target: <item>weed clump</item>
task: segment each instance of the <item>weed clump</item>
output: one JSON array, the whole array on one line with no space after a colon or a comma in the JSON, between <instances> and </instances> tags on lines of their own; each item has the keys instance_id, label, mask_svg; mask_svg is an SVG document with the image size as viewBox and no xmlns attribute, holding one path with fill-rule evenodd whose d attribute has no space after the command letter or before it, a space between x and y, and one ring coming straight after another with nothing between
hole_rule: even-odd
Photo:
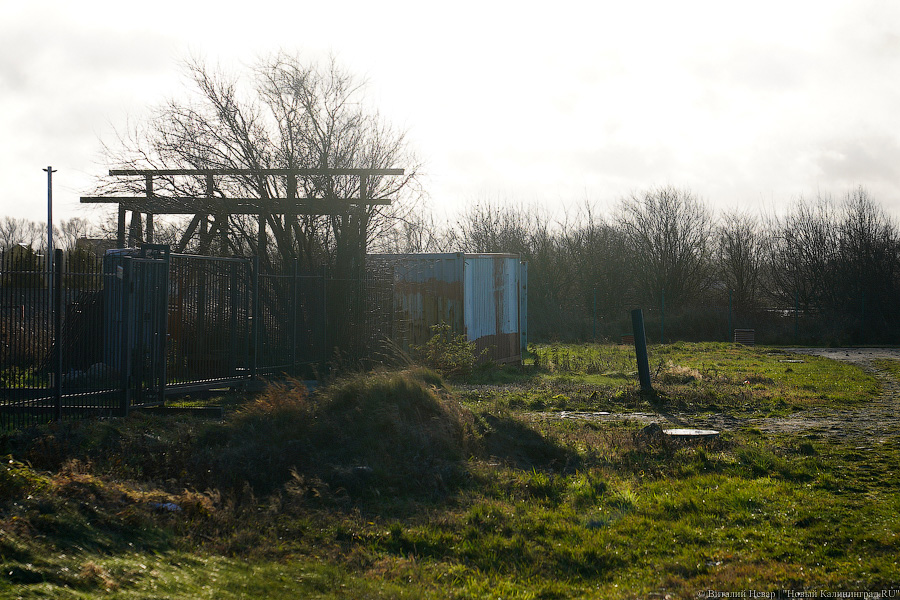
<instances>
[{"instance_id":1,"label":"weed clump","mask_svg":"<svg viewBox=\"0 0 900 600\"><path fill-rule=\"evenodd\" d=\"M26 465L8 456L0 460L0 502L18 499L35 490L47 487L46 481Z\"/></svg>"},{"instance_id":2,"label":"weed clump","mask_svg":"<svg viewBox=\"0 0 900 600\"><path fill-rule=\"evenodd\" d=\"M350 375L331 384L311 398L303 385L297 382L273 386L219 428L210 429L202 436L199 445L204 446L207 465L194 465L197 472L212 475L203 485L214 488L237 490L248 483L254 494L269 493L300 478L306 481L321 481L331 489L354 495L376 490L432 491L444 489L460 467L456 464L466 457L474 418L455 401L438 374L425 368Z\"/></svg>"},{"instance_id":3,"label":"weed clump","mask_svg":"<svg viewBox=\"0 0 900 600\"><path fill-rule=\"evenodd\" d=\"M310 433L310 442L317 447L323 461L339 468L364 467L370 469L375 481L384 481L401 488L442 487L442 473L454 470L455 463L466 458L471 445L474 417L452 397L435 372L420 368L405 371L355 375L338 382L323 391L316 409L316 418Z\"/></svg>"}]
</instances>

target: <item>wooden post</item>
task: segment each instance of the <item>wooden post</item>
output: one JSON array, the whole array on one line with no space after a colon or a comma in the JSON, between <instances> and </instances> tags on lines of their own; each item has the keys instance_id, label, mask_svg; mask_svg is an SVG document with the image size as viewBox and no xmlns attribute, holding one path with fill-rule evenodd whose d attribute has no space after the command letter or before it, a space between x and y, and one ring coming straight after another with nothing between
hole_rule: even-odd
<instances>
[{"instance_id":1,"label":"wooden post","mask_svg":"<svg viewBox=\"0 0 900 600\"><path fill-rule=\"evenodd\" d=\"M120 203L118 209L117 243L117 248L121 249L125 247L125 224L126 220L125 209Z\"/></svg>"},{"instance_id":2,"label":"wooden post","mask_svg":"<svg viewBox=\"0 0 900 600\"><path fill-rule=\"evenodd\" d=\"M636 309L631 312L635 350L640 383L642 392L653 392L650 377L650 373L643 316L641 309Z\"/></svg>"},{"instance_id":3,"label":"wooden post","mask_svg":"<svg viewBox=\"0 0 900 600\"><path fill-rule=\"evenodd\" d=\"M146 241L149 245L154 243L154 213L146 213Z\"/></svg>"},{"instance_id":4,"label":"wooden post","mask_svg":"<svg viewBox=\"0 0 900 600\"><path fill-rule=\"evenodd\" d=\"M266 227L265 222L266 216L264 213L260 213L258 217L257 255L257 257L261 257L264 255L266 247Z\"/></svg>"},{"instance_id":5,"label":"wooden post","mask_svg":"<svg viewBox=\"0 0 900 600\"><path fill-rule=\"evenodd\" d=\"M136 243L143 241L143 230L141 213L138 211L132 211L128 237L128 247L134 247Z\"/></svg>"},{"instance_id":6,"label":"wooden post","mask_svg":"<svg viewBox=\"0 0 900 600\"><path fill-rule=\"evenodd\" d=\"M153 213L147 211L146 216L146 236L145 241L151 245L153 242L154 226L153 219ZM152 174L145 174L145 191L148 199L152 199L154 195L153 188Z\"/></svg>"}]
</instances>

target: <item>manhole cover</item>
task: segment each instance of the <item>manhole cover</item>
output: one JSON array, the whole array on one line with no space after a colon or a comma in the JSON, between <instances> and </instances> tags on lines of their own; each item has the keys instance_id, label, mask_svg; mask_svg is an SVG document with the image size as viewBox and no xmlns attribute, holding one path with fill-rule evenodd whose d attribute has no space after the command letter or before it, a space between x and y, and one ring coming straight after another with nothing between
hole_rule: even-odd
<instances>
[{"instance_id":1,"label":"manhole cover","mask_svg":"<svg viewBox=\"0 0 900 600\"><path fill-rule=\"evenodd\" d=\"M670 429L664 430L664 433L671 436L680 437L714 437L719 435L719 431L713 430L684 428L682 429Z\"/></svg>"},{"instance_id":2,"label":"manhole cover","mask_svg":"<svg viewBox=\"0 0 900 600\"><path fill-rule=\"evenodd\" d=\"M565 411L561 411L559 415L561 419L571 418L574 419L588 419L596 417L604 416L608 416L611 414L608 412L595 412Z\"/></svg>"}]
</instances>

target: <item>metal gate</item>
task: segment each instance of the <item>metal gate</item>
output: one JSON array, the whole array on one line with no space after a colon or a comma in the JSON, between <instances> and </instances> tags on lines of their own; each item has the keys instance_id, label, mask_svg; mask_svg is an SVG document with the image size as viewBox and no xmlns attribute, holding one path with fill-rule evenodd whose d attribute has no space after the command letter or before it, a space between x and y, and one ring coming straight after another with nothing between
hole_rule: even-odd
<instances>
[{"instance_id":1,"label":"metal gate","mask_svg":"<svg viewBox=\"0 0 900 600\"><path fill-rule=\"evenodd\" d=\"M230 258L171 254L167 246L145 245L140 248L111 250L103 258L57 254L52 273L24 250L7 257L0 252L0 429L96 414L125 414L132 408L162 404L168 395L243 385L259 377L287 375L308 378L319 373L326 359L326 273L302 273L295 263L261 274L257 258Z\"/></svg>"},{"instance_id":2,"label":"metal gate","mask_svg":"<svg viewBox=\"0 0 900 600\"><path fill-rule=\"evenodd\" d=\"M170 261L167 350L167 384L171 393L179 393L244 382L252 376L251 342L257 303L254 297L254 277L253 260L240 258L228 258L188 255L172 255Z\"/></svg>"},{"instance_id":3,"label":"metal gate","mask_svg":"<svg viewBox=\"0 0 900 600\"><path fill-rule=\"evenodd\" d=\"M107 277L104 292L106 309L105 318L104 363L121 376L122 400L121 408L124 413L134 406L147 406L163 403L165 398L168 281L170 257L168 247L145 245L142 249L114 251L105 255L103 270Z\"/></svg>"}]
</instances>

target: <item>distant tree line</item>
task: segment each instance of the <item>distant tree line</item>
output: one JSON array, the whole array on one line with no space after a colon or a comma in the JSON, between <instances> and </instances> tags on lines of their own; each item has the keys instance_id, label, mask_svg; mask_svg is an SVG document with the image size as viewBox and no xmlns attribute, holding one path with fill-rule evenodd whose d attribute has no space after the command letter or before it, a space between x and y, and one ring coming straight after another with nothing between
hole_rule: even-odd
<instances>
[{"instance_id":1,"label":"distant tree line","mask_svg":"<svg viewBox=\"0 0 900 600\"><path fill-rule=\"evenodd\" d=\"M900 228L862 186L836 200L828 195L797 199L783 215L765 215L728 211L717 214L692 191L665 185L622 198L605 216L589 203L559 219L537 208L494 201L474 203L453 222L439 224L426 211L398 218L369 241L369 252L425 252L516 253L529 263L529 330L533 340L617 339L630 331L630 309L643 308L650 340L729 340L735 328L754 328L760 342L834 344L895 343L900 340ZM46 244L45 224L0 216L0 251L20 244L40 252ZM111 227L92 227L86 219L73 218L56 227L54 244L73 254L78 237L114 237ZM163 243L177 239L184 223L170 222L157 227L157 238ZM276 248L269 260L278 261Z\"/></svg>"},{"instance_id":2,"label":"distant tree line","mask_svg":"<svg viewBox=\"0 0 900 600\"><path fill-rule=\"evenodd\" d=\"M426 217L402 222L395 228L391 251L514 252L529 262L529 330L533 340L617 339L630 331L630 309L643 308L650 340L730 340L735 328L753 328L760 342L834 344L893 343L900 341L900 313L897 302L900 285L900 229L862 186L836 200L826 195L797 199L785 214L769 216L733 211L717 214L692 191L665 185L623 198L609 215L602 217L590 203L559 220L534 207L516 206L495 201L474 204L454 223L438 225Z\"/></svg>"}]
</instances>

